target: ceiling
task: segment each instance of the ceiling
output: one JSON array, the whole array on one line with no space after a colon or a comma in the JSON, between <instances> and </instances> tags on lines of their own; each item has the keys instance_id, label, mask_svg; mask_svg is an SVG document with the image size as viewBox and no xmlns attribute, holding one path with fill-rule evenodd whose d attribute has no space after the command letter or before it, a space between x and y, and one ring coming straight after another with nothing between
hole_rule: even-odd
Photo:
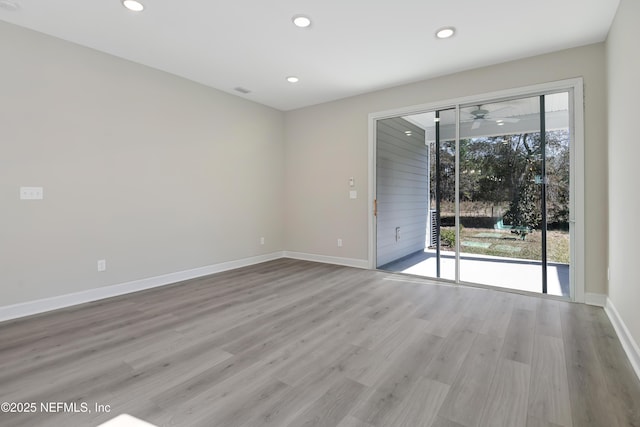
<instances>
[{"instance_id":1,"label":"ceiling","mask_svg":"<svg viewBox=\"0 0 640 427\"><path fill-rule=\"evenodd\" d=\"M146 10L136 13L125 9L119 0L0 0L0 20L12 23L158 69L285 111L464 70L605 40L620 0L546 0L526 1L504 0L322 0L242 0L226 1L204 0L141 0ZM458 30L453 38L443 40L435 39L435 30L445 26L453 26ZM291 22L295 14L310 16L313 25L306 29L297 28ZM299 76L299 83L287 83L286 76ZM238 86L250 90L247 95L234 91ZM9 10L8 1L19 5L18 10Z\"/></svg>"}]
</instances>

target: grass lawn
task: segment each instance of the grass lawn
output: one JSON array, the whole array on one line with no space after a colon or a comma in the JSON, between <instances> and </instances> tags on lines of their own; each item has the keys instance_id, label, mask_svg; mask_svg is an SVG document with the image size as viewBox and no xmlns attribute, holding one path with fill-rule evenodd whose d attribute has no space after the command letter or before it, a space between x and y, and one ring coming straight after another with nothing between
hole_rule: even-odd
<instances>
[{"instance_id":1,"label":"grass lawn","mask_svg":"<svg viewBox=\"0 0 640 427\"><path fill-rule=\"evenodd\" d=\"M461 253L468 253L534 260L541 260L541 231L536 230L526 236L526 240L521 240L519 236L507 230L498 230L482 228L463 228L461 234ZM547 233L547 254L549 262L569 264L569 232L550 230ZM453 231L455 227L442 227L442 233L447 233L447 230Z\"/></svg>"}]
</instances>

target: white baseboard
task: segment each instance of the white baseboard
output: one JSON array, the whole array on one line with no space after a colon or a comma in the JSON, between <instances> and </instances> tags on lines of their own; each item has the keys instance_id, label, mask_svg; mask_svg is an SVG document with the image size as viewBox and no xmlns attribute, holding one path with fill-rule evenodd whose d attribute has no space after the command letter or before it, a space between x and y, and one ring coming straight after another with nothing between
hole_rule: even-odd
<instances>
[{"instance_id":1,"label":"white baseboard","mask_svg":"<svg viewBox=\"0 0 640 427\"><path fill-rule=\"evenodd\" d=\"M607 301L607 296L603 294L591 293L585 293L585 304L595 306L601 307L605 308Z\"/></svg>"},{"instance_id":2,"label":"white baseboard","mask_svg":"<svg viewBox=\"0 0 640 427\"><path fill-rule=\"evenodd\" d=\"M329 256L305 253L288 251L284 251L283 256L287 258L325 263L346 266L367 269L369 268L369 264L368 260L348 258Z\"/></svg>"},{"instance_id":3,"label":"white baseboard","mask_svg":"<svg viewBox=\"0 0 640 427\"><path fill-rule=\"evenodd\" d=\"M640 348L636 342L620 316L613 303L608 297L606 300L605 311L609 318L620 340L624 350L625 351L634 370L640 380Z\"/></svg>"},{"instance_id":4,"label":"white baseboard","mask_svg":"<svg viewBox=\"0 0 640 427\"><path fill-rule=\"evenodd\" d=\"M0 322L63 308L107 298L157 287L212 274L282 258L284 252L275 252L273 253L225 262L178 272L97 288L84 291L6 306L0 306Z\"/></svg>"}]
</instances>

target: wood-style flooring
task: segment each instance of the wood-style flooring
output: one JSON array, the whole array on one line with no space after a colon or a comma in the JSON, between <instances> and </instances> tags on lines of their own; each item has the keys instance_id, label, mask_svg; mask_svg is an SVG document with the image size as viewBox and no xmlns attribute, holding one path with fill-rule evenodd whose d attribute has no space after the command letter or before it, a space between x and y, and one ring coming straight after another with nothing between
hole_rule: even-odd
<instances>
[{"instance_id":1,"label":"wood-style flooring","mask_svg":"<svg viewBox=\"0 0 640 427\"><path fill-rule=\"evenodd\" d=\"M394 274L287 259L283 259L189 281L0 324L0 402L37 403L36 413L0 413L0 426L94 426L124 412L160 426L236 426L443 427L640 426L640 385L606 315L600 308L491 290L444 285ZM41 402L75 402L78 413L45 413L40 408ZM110 413L96 412L96 404L109 409Z\"/></svg>"}]
</instances>

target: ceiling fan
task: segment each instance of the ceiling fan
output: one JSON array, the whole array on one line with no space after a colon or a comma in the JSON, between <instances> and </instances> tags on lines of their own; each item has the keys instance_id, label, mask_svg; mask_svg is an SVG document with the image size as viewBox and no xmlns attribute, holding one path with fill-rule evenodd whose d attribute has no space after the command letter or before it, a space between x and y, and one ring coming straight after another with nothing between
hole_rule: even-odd
<instances>
[{"instance_id":1,"label":"ceiling fan","mask_svg":"<svg viewBox=\"0 0 640 427\"><path fill-rule=\"evenodd\" d=\"M511 117L503 117L504 114L513 109L513 107L509 106L490 111L482 108L482 105L478 105L475 109L469 112L461 111L462 120L473 121L471 129L478 129L484 121L494 121L497 125L501 125L505 123L515 123L519 121L519 119Z\"/></svg>"}]
</instances>

